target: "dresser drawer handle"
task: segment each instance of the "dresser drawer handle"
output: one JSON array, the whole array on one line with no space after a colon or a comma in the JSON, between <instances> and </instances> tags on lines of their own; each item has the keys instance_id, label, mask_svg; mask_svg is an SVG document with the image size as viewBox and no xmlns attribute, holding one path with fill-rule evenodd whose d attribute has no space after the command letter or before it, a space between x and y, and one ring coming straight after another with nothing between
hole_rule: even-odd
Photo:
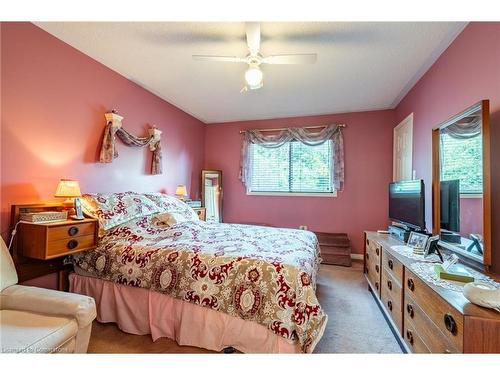
<instances>
[{"instance_id":1,"label":"dresser drawer handle","mask_svg":"<svg viewBox=\"0 0 500 375\"><path fill-rule=\"evenodd\" d=\"M390 301L387 301L387 305L390 311L392 311L392 306L393 308L392 303L392 301L388 300Z\"/></svg>"},{"instance_id":2,"label":"dresser drawer handle","mask_svg":"<svg viewBox=\"0 0 500 375\"><path fill-rule=\"evenodd\" d=\"M377 246L376 251L376 255L379 256L379 249Z\"/></svg>"},{"instance_id":3,"label":"dresser drawer handle","mask_svg":"<svg viewBox=\"0 0 500 375\"><path fill-rule=\"evenodd\" d=\"M457 326L455 321L453 317L449 314L445 314L444 317L444 322L447 330L453 334L454 335L458 334L457 333Z\"/></svg>"},{"instance_id":4,"label":"dresser drawer handle","mask_svg":"<svg viewBox=\"0 0 500 375\"><path fill-rule=\"evenodd\" d=\"M68 249L73 249L77 247L78 245L78 241L73 239L73 240L68 241L67 245Z\"/></svg>"},{"instance_id":5,"label":"dresser drawer handle","mask_svg":"<svg viewBox=\"0 0 500 375\"><path fill-rule=\"evenodd\" d=\"M407 304L407 311L410 317L413 318L414 316L414 310L412 305L411 304Z\"/></svg>"},{"instance_id":6,"label":"dresser drawer handle","mask_svg":"<svg viewBox=\"0 0 500 375\"><path fill-rule=\"evenodd\" d=\"M379 283L377 282L375 282L376 289L378 290L379 288Z\"/></svg>"},{"instance_id":7,"label":"dresser drawer handle","mask_svg":"<svg viewBox=\"0 0 500 375\"><path fill-rule=\"evenodd\" d=\"M392 283L389 279L387 282L388 289L391 290L392 290Z\"/></svg>"},{"instance_id":8,"label":"dresser drawer handle","mask_svg":"<svg viewBox=\"0 0 500 375\"><path fill-rule=\"evenodd\" d=\"M79 228L75 226L71 226L68 230L69 237L70 236L74 236L79 232Z\"/></svg>"},{"instance_id":9,"label":"dresser drawer handle","mask_svg":"<svg viewBox=\"0 0 500 375\"><path fill-rule=\"evenodd\" d=\"M369 254L367 252L366 254L366 258L368 261L369 257Z\"/></svg>"},{"instance_id":10,"label":"dresser drawer handle","mask_svg":"<svg viewBox=\"0 0 500 375\"><path fill-rule=\"evenodd\" d=\"M410 344L413 345L413 336L412 331L411 331L407 329L406 334L406 336Z\"/></svg>"},{"instance_id":11,"label":"dresser drawer handle","mask_svg":"<svg viewBox=\"0 0 500 375\"><path fill-rule=\"evenodd\" d=\"M375 265L375 269L378 274L379 272L379 266L377 265Z\"/></svg>"},{"instance_id":12,"label":"dresser drawer handle","mask_svg":"<svg viewBox=\"0 0 500 375\"><path fill-rule=\"evenodd\" d=\"M393 262L390 258L388 261L388 265L391 270L393 270Z\"/></svg>"},{"instance_id":13,"label":"dresser drawer handle","mask_svg":"<svg viewBox=\"0 0 500 375\"><path fill-rule=\"evenodd\" d=\"M369 246L370 242L367 238L366 243L366 245Z\"/></svg>"},{"instance_id":14,"label":"dresser drawer handle","mask_svg":"<svg viewBox=\"0 0 500 375\"><path fill-rule=\"evenodd\" d=\"M414 282L412 278L409 278L407 281L407 285L410 291L414 291L415 287Z\"/></svg>"}]
</instances>

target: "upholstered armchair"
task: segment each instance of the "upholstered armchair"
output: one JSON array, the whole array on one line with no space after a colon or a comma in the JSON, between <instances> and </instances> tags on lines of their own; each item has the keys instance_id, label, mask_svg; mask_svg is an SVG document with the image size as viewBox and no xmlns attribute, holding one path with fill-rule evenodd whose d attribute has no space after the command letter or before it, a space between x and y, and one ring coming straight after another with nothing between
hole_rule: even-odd
<instances>
[{"instance_id":1,"label":"upholstered armchair","mask_svg":"<svg viewBox=\"0 0 500 375\"><path fill-rule=\"evenodd\" d=\"M96 316L95 302L92 297L46 289L17 285L18 279L12 258L2 238L0 237L0 348L2 353L86 353L90 337L92 323Z\"/></svg>"}]
</instances>

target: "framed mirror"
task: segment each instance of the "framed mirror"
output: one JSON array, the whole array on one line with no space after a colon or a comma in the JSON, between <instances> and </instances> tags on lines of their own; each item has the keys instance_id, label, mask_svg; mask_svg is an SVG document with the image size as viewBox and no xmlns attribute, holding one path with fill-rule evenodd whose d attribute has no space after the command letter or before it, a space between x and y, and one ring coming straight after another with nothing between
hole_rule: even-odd
<instances>
[{"instance_id":1,"label":"framed mirror","mask_svg":"<svg viewBox=\"0 0 500 375\"><path fill-rule=\"evenodd\" d=\"M486 268L491 264L491 222L490 149L489 100L483 100L441 124L433 130L433 233L440 236L439 245L456 253L473 265Z\"/></svg>"},{"instance_id":2,"label":"framed mirror","mask_svg":"<svg viewBox=\"0 0 500 375\"><path fill-rule=\"evenodd\" d=\"M210 222L222 222L222 203L223 199L222 180L222 171L218 170L202 170L201 177L201 194L202 206L205 207L206 215L205 221Z\"/></svg>"}]
</instances>

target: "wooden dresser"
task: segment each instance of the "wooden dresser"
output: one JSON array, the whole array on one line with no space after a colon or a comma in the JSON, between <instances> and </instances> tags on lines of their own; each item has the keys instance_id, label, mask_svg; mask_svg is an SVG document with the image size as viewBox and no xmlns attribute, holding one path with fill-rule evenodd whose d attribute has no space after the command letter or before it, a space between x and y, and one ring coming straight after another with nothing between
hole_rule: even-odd
<instances>
[{"instance_id":1,"label":"wooden dresser","mask_svg":"<svg viewBox=\"0 0 500 375\"><path fill-rule=\"evenodd\" d=\"M448 290L425 281L411 271L410 265L417 260L406 257L390 248L403 243L388 235L375 232L365 232L364 270L369 286L393 330L406 350L415 353L500 353L500 313L493 310L480 307L471 303L459 292Z\"/></svg>"}]
</instances>

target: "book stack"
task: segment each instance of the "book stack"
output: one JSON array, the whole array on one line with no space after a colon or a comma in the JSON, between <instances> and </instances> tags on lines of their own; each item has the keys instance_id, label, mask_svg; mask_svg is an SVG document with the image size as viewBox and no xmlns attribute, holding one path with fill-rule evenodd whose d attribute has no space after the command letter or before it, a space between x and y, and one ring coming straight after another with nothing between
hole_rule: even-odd
<instances>
[{"instance_id":1,"label":"book stack","mask_svg":"<svg viewBox=\"0 0 500 375\"><path fill-rule=\"evenodd\" d=\"M441 264L434 265L434 270L436 274L439 278L444 279L461 282L465 283L474 282L474 278L471 274L467 269L467 268L460 264L455 264L451 265L445 269Z\"/></svg>"},{"instance_id":2,"label":"book stack","mask_svg":"<svg viewBox=\"0 0 500 375\"><path fill-rule=\"evenodd\" d=\"M201 200L191 200L184 202L192 208L200 208L201 206Z\"/></svg>"}]
</instances>

